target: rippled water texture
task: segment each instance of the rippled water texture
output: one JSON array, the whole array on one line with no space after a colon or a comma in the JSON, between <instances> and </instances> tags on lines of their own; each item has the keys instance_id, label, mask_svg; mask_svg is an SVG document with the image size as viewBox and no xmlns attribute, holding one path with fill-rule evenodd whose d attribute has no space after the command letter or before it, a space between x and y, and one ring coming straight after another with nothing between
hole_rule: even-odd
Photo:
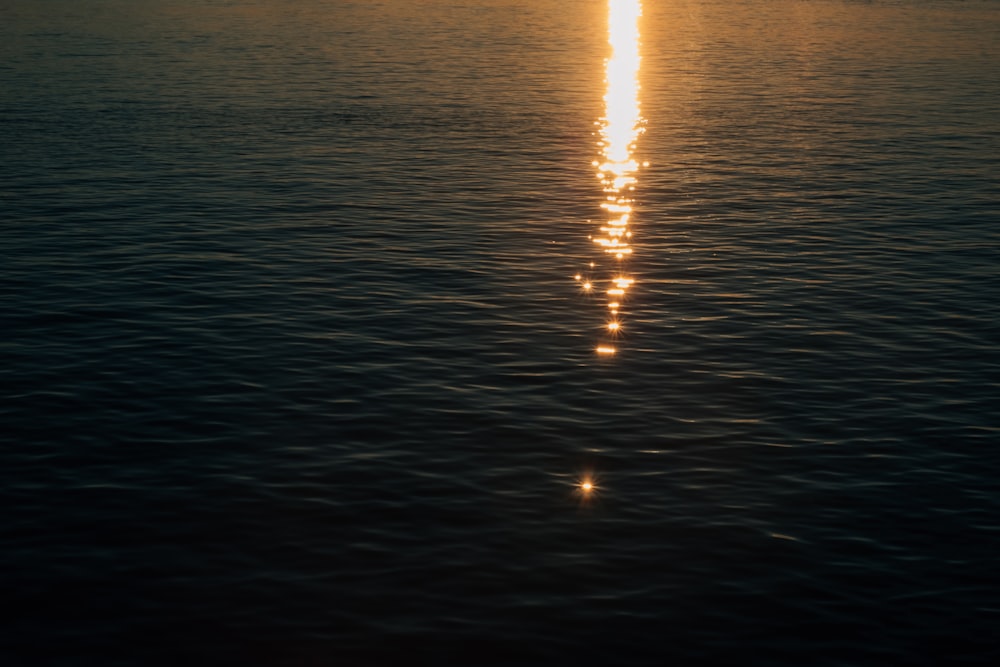
<instances>
[{"instance_id":1,"label":"rippled water texture","mask_svg":"<svg viewBox=\"0 0 1000 667\"><path fill-rule=\"evenodd\" d=\"M658 665L812 666L997 664L1000 356L1000 5L997 1L643 0L634 168L613 204L629 208L628 291L609 332L612 255L593 241L611 214L599 166L607 159L606 0L170 0L8 0L0 4L0 440L0 582L8 618L0 631L0 663L7 665ZM594 352L612 339L616 355Z\"/></svg>"}]
</instances>

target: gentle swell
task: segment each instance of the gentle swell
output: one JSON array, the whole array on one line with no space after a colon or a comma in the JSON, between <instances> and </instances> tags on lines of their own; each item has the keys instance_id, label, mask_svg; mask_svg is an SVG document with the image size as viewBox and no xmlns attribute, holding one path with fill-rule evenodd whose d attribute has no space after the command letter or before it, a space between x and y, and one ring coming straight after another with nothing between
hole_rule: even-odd
<instances>
[{"instance_id":1,"label":"gentle swell","mask_svg":"<svg viewBox=\"0 0 1000 667\"><path fill-rule=\"evenodd\" d=\"M996 2L644 2L640 160L648 160L634 196L632 286L614 359L596 357L605 300L582 293L572 275L590 260L603 193L594 178L605 54L604 3L585 1L201 3L58 2L0 8L0 296L3 302L0 377L0 556L5 608L15 616L0 632L0 660L9 665L179 664L320 665L470 664L883 665L993 664L996 658L1000 369L998 10ZM597 493L583 498L576 487L585 474L596 478Z\"/></svg>"}]
</instances>

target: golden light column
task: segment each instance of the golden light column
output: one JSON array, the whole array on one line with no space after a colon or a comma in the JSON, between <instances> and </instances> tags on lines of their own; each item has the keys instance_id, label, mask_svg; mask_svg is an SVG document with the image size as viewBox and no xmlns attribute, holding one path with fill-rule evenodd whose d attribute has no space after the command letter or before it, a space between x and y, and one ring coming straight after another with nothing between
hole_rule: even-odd
<instances>
[{"instance_id":1,"label":"golden light column","mask_svg":"<svg viewBox=\"0 0 1000 667\"><path fill-rule=\"evenodd\" d=\"M608 217L600 228L601 235L592 236L593 242L601 247L604 253L601 269L608 271L606 294L609 318L606 324L607 341L598 345L597 353L608 355L617 352L612 340L624 329L619 316L627 293L635 281L626 271L626 261L632 253L630 222L637 173L639 166L633 155L637 140L643 129L643 120L640 113L639 90L640 42L639 19L642 13L641 0L608 0L608 38L611 54L605 64L605 116L599 121L601 158L593 162L602 185L604 199L601 205ZM593 289L597 279L589 279L582 284L586 292ZM609 270L604 268L609 259L612 266ZM584 281L579 273L576 280Z\"/></svg>"}]
</instances>

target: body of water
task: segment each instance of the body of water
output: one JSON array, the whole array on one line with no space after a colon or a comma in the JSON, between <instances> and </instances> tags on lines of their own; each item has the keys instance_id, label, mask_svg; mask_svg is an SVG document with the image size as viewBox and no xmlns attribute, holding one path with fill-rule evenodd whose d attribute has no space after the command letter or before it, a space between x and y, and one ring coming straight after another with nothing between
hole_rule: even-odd
<instances>
[{"instance_id":1,"label":"body of water","mask_svg":"<svg viewBox=\"0 0 1000 667\"><path fill-rule=\"evenodd\" d=\"M550 665L736 665L801 666L995 664L1000 610L1000 1L664 0L623 1L607 0L245 0L7 0L0 4L0 579L9 619L0 630L0 657L5 665Z\"/></svg>"}]
</instances>

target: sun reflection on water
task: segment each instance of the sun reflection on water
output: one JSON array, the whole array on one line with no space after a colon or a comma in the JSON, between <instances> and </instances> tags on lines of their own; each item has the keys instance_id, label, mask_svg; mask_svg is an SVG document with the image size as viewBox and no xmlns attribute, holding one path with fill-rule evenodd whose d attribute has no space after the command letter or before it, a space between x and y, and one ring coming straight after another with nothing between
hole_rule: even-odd
<instances>
[{"instance_id":1,"label":"sun reflection on water","mask_svg":"<svg viewBox=\"0 0 1000 667\"><path fill-rule=\"evenodd\" d=\"M578 504L582 508L591 508L595 507L599 504L601 493L604 489L593 471L586 471L581 473L575 482L573 492L577 499Z\"/></svg>"},{"instance_id":2,"label":"sun reflection on water","mask_svg":"<svg viewBox=\"0 0 1000 667\"><path fill-rule=\"evenodd\" d=\"M640 63L639 44L639 19L641 12L641 0L608 0L608 40L612 51L605 68L605 116L597 123L600 127L600 157L592 162L601 181L604 200L601 205L608 217L600 227L601 235L591 235L592 242L602 250L601 270L610 274L607 279L589 278L585 292L606 282L610 286L605 290L612 319L605 323L606 336L618 336L622 329L618 315L628 291L636 281L626 274L625 262L632 254L630 222L633 211L633 196L640 166L633 154L636 142L643 129L643 120L640 113L638 72ZM603 342L595 348L599 355L614 355L616 347ZM591 268L597 268L592 261Z\"/></svg>"}]
</instances>

